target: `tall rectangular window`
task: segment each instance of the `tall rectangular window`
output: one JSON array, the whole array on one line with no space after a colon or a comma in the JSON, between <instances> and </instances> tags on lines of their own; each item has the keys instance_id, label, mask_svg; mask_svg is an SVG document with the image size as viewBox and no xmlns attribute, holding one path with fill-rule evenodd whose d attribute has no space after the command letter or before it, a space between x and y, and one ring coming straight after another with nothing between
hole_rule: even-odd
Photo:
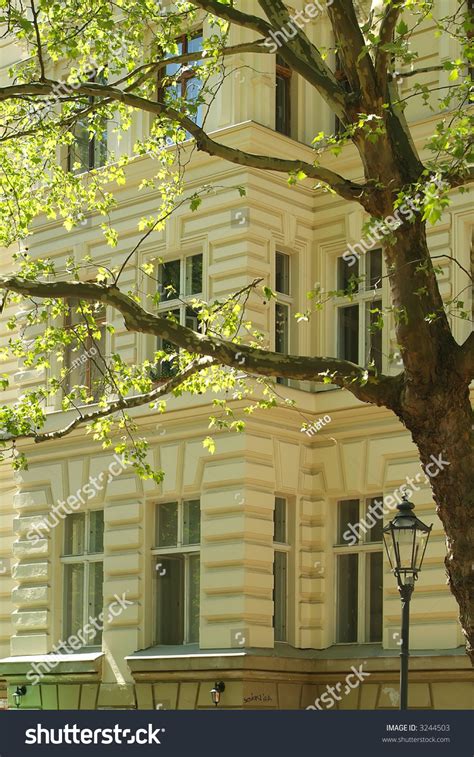
<instances>
[{"instance_id":1,"label":"tall rectangular window","mask_svg":"<svg viewBox=\"0 0 474 757\"><path fill-rule=\"evenodd\" d=\"M155 574L155 642L161 645L179 645L199 642L200 600L200 534L201 524L200 499L159 503L156 508L156 525L155 546L153 550Z\"/></svg>"},{"instance_id":2,"label":"tall rectangular window","mask_svg":"<svg viewBox=\"0 0 474 757\"><path fill-rule=\"evenodd\" d=\"M102 306L98 306L93 315L95 326L91 326L86 313L87 305L83 306L79 300L71 298L68 302L69 309L64 326L71 339L65 350L64 357L65 376L63 385L66 393L72 392L73 387L82 387L87 397L91 397L94 401L98 400L104 391L107 366L105 357L106 353L106 311Z\"/></svg>"},{"instance_id":3,"label":"tall rectangular window","mask_svg":"<svg viewBox=\"0 0 474 757\"><path fill-rule=\"evenodd\" d=\"M175 109L186 113L197 125L202 126L204 117L204 104L199 100L202 87L202 80L199 75L199 67L201 60L201 52L203 48L203 34L200 30L190 35L184 35L176 40L177 51L175 55L179 56L188 54L197 53L196 60L184 64L172 63L166 66L164 75L160 79L158 83L158 98ZM166 57L173 57L171 54Z\"/></svg>"},{"instance_id":4,"label":"tall rectangular window","mask_svg":"<svg viewBox=\"0 0 474 757\"><path fill-rule=\"evenodd\" d=\"M382 533L383 519L380 515L382 496L359 499L351 499L340 501L337 506L337 524L336 543L334 548L336 564L336 643L346 643L380 642L382 638L382 611L383 589Z\"/></svg>"},{"instance_id":5,"label":"tall rectangular window","mask_svg":"<svg viewBox=\"0 0 474 757\"><path fill-rule=\"evenodd\" d=\"M339 357L357 364L359 360L359 305L350 305L338 308L338 353Z\"/></svg>"},{"instance_id":6,"label":"tall rectangular window","mask_svg":"<svg viewBox=\"0 0 474 757\"><path fill-rule=\"evenodd\" d=\"M71 129L74 139L68 148L68 171L76 173L81 173L95 169L104 166L107 160L107 128L93 134L89 130L89 123L86 116L77 120ZM102 84L106 82L102 75L97 78L91 77L90 82L97 81ZM90 106L94 104L96 98L92 96L87 99ZM85 105L80 105L82 110Z\"/></svg>"},{"instance_id":7,"label":"tall rectangular window","mask_svg":"<svg viewBox=\"0 0 474 757\"><path fill-rule=\"evenodd\" d=\"M276 55L276 79L275 102L275 131L291 137L291 95L292 73L291 69L281 56Z\"/></svg>"},{"instance_id":8,"label":"tall rectangular window","mask_svg":"<svg viewBox=\"0 0 474 757\"><path fill-rule=\"evenodd\" d=\"M61 560L63 566L64 610L63 618L64 624L63 633L65 639L81 630L88 624L87 636L90 646L101 645L102 632L98 621L97 628L89 619L98 619L103 610L103 558L104 514L102 509L69 514L65 519L64 548Z\"/></svg>"},{"instance_id":9,"label":"tall rectangular window","mask_svg":"<svg viewBox=\"0 0 474 757\"><path fill-rule=\"evenodd\" d=\"M383 318L382 299L375 294L380 292L382 276L382 249L371 249L352 264L341 256L337 261L337 289L340 294L336 301L336 315L337 353L338 357L360 365L368 366L372 364L379 374L382 370L382 338Z\"/></svg>"},{"instance_id":10,"label":"tall rectangular window","mask_svg":"<svg viewBox=\"0 0 474 757\"><path fill-rule=\"evenodd\" d=\"M291 258L288 254L277 251L275 255L275 291L276 295L275 310L275 351L284 354L289 354L290 350L290 339L292 308L293 300L291 296ZM289 384L286 378L278 377L277 382L284 385Z\"/></svg>"},{"instance_id":11,"label":"tall rectangular window","mask_svg":"<svg viewBox=\"0 0 474 757\"><path fill-rule=\"evenodd\" d=\"M273 587L273 624L275 641L287 641L288 608L287 604L288 584L288 559L289 555L288 532L288 504L286 499L281 497L275 497L274 512L274 544Z\"/></svg>"},{"instance_id":12,"label":"tall rectangular window","mask_svg":"<svg viewBox=\"0 0 474 757\"><path fill-rule=\"evenodd\" d=\"M193 300L202 296L203 286L203 255L200 253L162 262L158 267L159 305L159 312L170 320L197 331L200 327L196 311L192 305ZM157 351L167 353L156 362L151 371L151 377L156 381L161 381L177 373L179 350L169 341L159 337L156 344Z\"/></svg>"}]
</instances>

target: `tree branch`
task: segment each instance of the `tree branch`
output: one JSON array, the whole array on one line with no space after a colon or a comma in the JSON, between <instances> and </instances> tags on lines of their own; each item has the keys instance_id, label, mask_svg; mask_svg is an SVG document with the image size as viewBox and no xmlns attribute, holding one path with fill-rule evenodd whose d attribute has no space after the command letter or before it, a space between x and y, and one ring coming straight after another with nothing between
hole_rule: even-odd
<instances>
[{"instance_id":1,"label":"tree branch","mask_svg":"<svg viewBox=\"0 0 474 757\"><path fill-rule=\"evenodd\" d=\"M213 364L213 359L207 356L194 361L179 374L171 378L163 384L148 392L130 397L124 398L111 402L105 407L85 414L81 413L65 426L57 430L38 434L34 433L16 435L1 433L0 441L6 441L23 438L31 438L38 443L64 437L70 433L79 426L110 415L120 411L124 411L153 402L160 397L173 391L192 375Z\"/></svg>"},{"instance_id":2,"label":"tree branch","mask_svg":"<svg viewBox=\"0 0 474 757\"><path fill-rule=\"evenodd\" d=\"M354 92L360 92L366 105L374 106L374 99L376 80L374 67L357 19L352 0L333 0L332 4L327 6L328 15L330 19L343 69Z\"/></svg>"},{"instance_id":3,"label":"tree branch","mask_svg":"<svg viewBox=\"0 0 474 757\"><path fill-rule=\"evenodd\" d=\"M250 153L227 146L212 139L205 130L184 114L162 103L144 98L105 84L87 82L76 88L76 95L100 98L107 98L156 115L166 117L179 124L193 136L199 150L239 165L278 172L289 173L302 171L307 176L329 185L335 192L348 201L364 202L365 193L370 193L368 188L346 179L333 171L301 160L282 159L277 157ZM51 93L56 82L49 80L45 83L35 82L28 84L14 85L7 87L0 87L0 102L26 94L47 95ZM96 107L102 105L98 99Z\"/></svg>"},{"instance_id":4,"label":"tree branch","mask_svg":"<svg viewBox=\"0 0 474 757\"><path fill-rule=\"evenodd\" d=\"M79 415L68 424L62 428L49 432L25 435L25 437L32 437L38 443L61 438L72 432L77 427L103 417L111 415L119 411L125 411L153 402L157 399L173 391L192 375L213 364L212 358L206 356L195 361L188 366L179 374L171 378L165 383L146 393L113 401L105 407L88 413ZM25 438L23 437L11 437L15 438Z\"/></svg>"},{"instance_id":5,"label":"tree branch","mask_svg":"<svg viewBox=\"0 0 474 757\"><path fill-rule=\"evenodd\" d=\"M433 65L411 70L403 71L391 72L388 74L388 78L390 81L402 79L414 76L419 74L440 71L445 70L444 65Z\"/></svg>"},{"instance_id":6,"label":"tree branch","mask_svg":"<svg viewBox=\"0 0 474 757\"><path fill-rule=\"evenodd\" d=\"M387 0L380 24L379 37L375 58L375 70L376 76L380 89L384 92L386 83L388 71L392 53L386 50L382 49L384 45L389 45L392 41L398 20L403 8L403 2L400 0Z\"/></svg>"},{"instance_id":7,"label":"tree branch","mask_svg":"<svg viewBox=\"0 0 474 757\"><path fill-rule=\"evenodd\" d=\"M472 166L463 171L457 171L453 173L449 173L442 176L442 180L448 183L451 188L455 188L457 187L466 185L474 181L474 168Z\"/></svg>"},{"instance_id":8,"label":"tree branch","mask_svg":"<svg viewBox=\"0 0 474 757\"><path fill-rule=\"evenodd\" d=\"M0 277L0 288L26 296L43 298L66 299L75 298L107 304L120 312L129 331L152 334L165 339L190 353L210 356L218 363L243 370L250 374L306 380L324 383L328 381L349 391L360 400L381 406L392 407L397 404L400 388L399 377L376 376L371 374L364 368L345 360L334 358L287 355L258 348L254 348L196 332L162 316L150 313L114 285L106 286L90 282L57 281L48 283L22 279L18 277Z\"/></svg>"},{"instance_id":9,"label":"tree branch","mask_svg":"<svg viewBox=\"0 0 474 757\"><path fill-rule=\"evenodd\" d=\"M199 60L206 60L202 50L185 53L156 61L147 63L139 66L121 78L109 84L114 87L128 81L133 77L143 71L149 72L142 77L141 76L138 82L133 83L132 87L140 83L153 74L169 65L176 65L190 63ZM259 39L252 42L239 44L223 48L219 50L219 54L224 56L239 55L249 52L263 54L269 54L269 50L264 48L263 43L264 39Z\"/></svg>"},{"instance_id":10,"label":"tree branch","mask_svg":"<svg viewBox=\"0 0 474 757\"><path fill-rule=\"evenodd\" d=\"M225 4L221 3L216 0L192 0L193 4L201 8L209 13L225 20L256 31L266 37L272 29L270 25L262 18L253 14L246 13L229 4Z\"/></svg>"},{"instance_id":11,"label":"tree branch","mask_svg":"<svg viewBox=\"0 0 474 757\"><path fill-rule=\"evenodd\" d=\"M293 40L289 40L280 47L279 52L286 62L298 73L310 83L314 85L338 116L343 117L346 95L330 70L324 62L319 52L302 32ZM275 52L276 44L273 39L272 34L279 31L289 17L287 9L279 0L259 2L270 20L275 19L275 23L271 25L261 17L245 13L215 0L193 0L193 4L220 18L247 28L251 28L266 37L263 43L271 52ZM276 12L274 5L279 6Z\"/></svg>"},{"instance_id":12,"label":"tree branch","mask_svg":"<svg viewBox=\"0 0 474 757\"><path fill-rule=\"evenodd\" d=\"M32 19L34 28L37 47L37 53L40 69L40 76L41 80L45 80L45 67L43 57L41 40L38 22L38 17L39 13L36 9L34 2L34 0L31 0L30 3L32 14Z\"/></svg>"},{"instance_id":13,"label":"tree branch","mask_svg":"<svg viewBox=\"0 0 474 757\"><path fill-rule=\"evenodd\" d=\"M279 48L279 53L291 68L316 88L337 116L343 119L347 118L346 113L347 95L339 83L334 74L323 59L319 51L308 38L297 22L298 13L291 17L285 4L280 0L259 0L260 5L272 23L274 35L278 32L288 38L283 43L278 36ZM290 25L296 34L292 37L284 33L284 27ZM276 45L271 36L266 42L271 47Z\"/></svg>"}]
</instances>

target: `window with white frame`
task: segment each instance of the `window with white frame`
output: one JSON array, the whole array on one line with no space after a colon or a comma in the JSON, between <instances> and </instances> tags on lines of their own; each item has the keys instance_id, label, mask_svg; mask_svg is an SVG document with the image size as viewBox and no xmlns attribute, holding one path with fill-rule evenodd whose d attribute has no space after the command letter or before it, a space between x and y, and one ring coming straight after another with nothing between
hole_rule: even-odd
<instances>
[{"instance_id":1,"label":"window with white frame","mask_svg":"<svg viewBox=\"0 0 474 757\"><path fill-rule=\"evenodd\" d=\"M342 257L337 258L337 290L350 296L336 298L337 336L337 351L338 357L366 367L372 363L378 372L382 372L382 301L381 297L382 257L382 249L372 249L354 261L354 255L347 261Z\"/></svg>"},{"instance_id":2,"label":"window with white frame","mask_svg":"<svg viewBox=\"0 0 474 757\"><path fill-rule=\"evenodd\" d=\"M103 610L103 572L104 510L91 510L90 511L73 513L65 517L64 550L61 559L63 567L64 607L64 625L63 632L66 638L76 633L89 623L91 619L98 619ZM92 629L88 633L90 645L95 646L101 643L102 631L93 625L94 635L90 636Z\"/></svg>"},{"instance_id":3,"label":"window with white frame","mask_svg":"<svg viewBox=\"0 0 474 757\"><path fill-rule=\"evenodd\" d=\"M273 543L274 553L273 576L273 624L275 641L287 641L287 622L288 610L287 603L288 581L288 554L290 550L288 542L288 508L287 499L280 497L275 497L274 512L274 528Z\"/></svg>"},{"instance_id":4,"label":"window with white frame","mask_svg":"<svg viewBox=\"0 0 474 757\"><path fill-rule=\"evenodd\" d=\"M292 91L292 70L280 55L276 55L275 107L275 131L291 137L291 99Z\"/></svg>"},{"instance_id":5,"label":"window with white frame","mask_svg":"<svg viewBox=\"0 0 474 757\"><path fill-rule=\"evenodd\" d=\"M156 507L156 521L155 546L153 550L155 574L155 643L162 645L177 645L199 642L200 594L200 499L193 499L160 503Z\"/></svg>"},{"instance_id":6,"label":"window with white frame","mask_svg":"<svg viewBox=\"0 0 474 757\"><path fill-rule=\"evenodd\" d=\"M85 306L77 297L68 299L69 310L64 321L64 327L71 340L67 345L64 352L64 366L65 374L63 383L64 391L70 393L74 386L82 388L77 390L77 398L84 401L90 397L95 401L99 400L105 389L107 366L105 358L106 352L106 336L107 332L106 309L99 302L91 306ZM95 327L90 326L87 317L88 307L92 308Z\"/></svg>"},{"instance_id":7,"label":"window with white frame","mask_svg":"<svg viewBox=\"0 0 474 757\"><path fill-rule=\"evenodd\" d=\"M106 126L101 130L94 134L90 133L90 124L87 118L78 118L71 129L74 139L68 148L67 161L68 171L75 173L82 173L96 169L105 166L107 161L107 147L108 143L107 130ZM104 84L108 83L103 75L89 77L89 81ZM92 96L87 98L87 103L90 107L96 102L96 98ZM80 103L77 109L79 111L85 108L85 103Z\"/></svg>"},{"instance_id":8,"label":"window with white frame","mask_svg":"<svg viewBox=\"0 0 474 757\"><path fill-rule=\"evenodd\" d=\"M336 643L346 643L380 642L382 638L383 566L382 530L383 526L383 517L378 517L382 501L382 496L366 498L341 500L337 506L337 523L336 544L334 548L336 567Z\"/></svg>"},{"instance_id":9,"label":"window with white frame","mask_svg":"<svg viewBox=\"0 0 474 757\"><path fill-rule=\"evenodd\" d=\"M292 308L293 302L291 295L291 258L288 254L277 251L275 255L275 292L276 296L275 307L275 351L284 354L288 354L290 350L290 339ZM283 384L287 385L288 380L284 378L277 378L277 382Z\"/></svg>"},{"instance_id":10,"label":"window with white frame","mask_svg":"<svg viewBox=\"0 0 474 757\"><path fill-rule=\"evenodd\" d=\"M199 324L196 310L192 306L192 301L202 296L203 286L203 255L199 253L174 259L161 263L158 268L158 282L160 299L159 304L159 312L171 320L194 330L199 331ZM159 337L157 341L156 349L166 353L169 357L162 358L152 370L152 378L156 380L164 379L175 374L178 368L177 363L178 350L172 343Z\"/></svg>"},{"instance_id":11,"label":"window with white frame","mask_svg":"<svg viewBox=\"0 0 474 757\"><path fill-rule=\"evenodd\" d=\"M199 126L203 126L204 116L204 105L200 97L203 81L200 75L199 66L203 64L201 58L203 47L203 33L201 29L187 35L183 35L175 40L177 56L196 53L196 59L183 64L177 63L168 64L165 69L164 75L160 74L158 82L158 99L170 106L184 112ZM168 53L166 57L174 57L174 54Z\"/></svg>"}]
</instances>

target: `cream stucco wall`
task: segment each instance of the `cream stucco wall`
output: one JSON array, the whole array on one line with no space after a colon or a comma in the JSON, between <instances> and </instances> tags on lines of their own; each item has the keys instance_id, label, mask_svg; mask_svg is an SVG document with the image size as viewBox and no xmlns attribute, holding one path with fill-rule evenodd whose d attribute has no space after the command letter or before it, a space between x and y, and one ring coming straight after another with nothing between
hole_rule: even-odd
<instances>
[{"instance_id":1,"label":"cream stucco wall","mask_svg":"<svg viewBox=\"0 0 474 757\"><path fill-rule=\"evenodd\" d=\"M335 506L339 499L390 493L419 470L415 448L401 424L385 410L362 405L346 391L294 382L282 391L295 400L295 408L279 408L249 418L244 434L216 434L217 450L212 457L202 446L211 409L209 396L171 400L165 416L151 416L148 410L136 410L133 417L150 442L150 462L166 471L162 485L140 480L125 470L87 504L105 507L104 605L123 591L133 604L104 629L102 654L70 656L37 686L30 686L22 706L51 708L138 707L206 707L216 675L227 681L223 707L306 707L331 683L342 678L353 664L366 660L372 677L341 702L340 707L396 707L400 605L394 580L384 564L383 644L335 646ZM275 250L291 254L295 273L292 295L294 311L306 309L306 291L318 281L326 291L335 288L335 261L348 244L361 240L364 215L357 207L313 190L310 181L290 188L284 176L248 170L197 153L187 171L188 192L210 181L223 187L194 213L183 207L140 250L136 265L159 255L166 259L198 251L204 255L204 298L221 297L261 276L272 286ZM0 675L13 687L62 637L63 592L61 567L62 523L36 545L25 537L32 524L48 515L52 507L106 469L111 459L81 430L57 442L26 446L30 469L14 476L8 466L1 466L0 556L11 560L11 569L0 575ZM443 565L444 539L428 485L412 495L419 517L435 526L411 607L412 707L472 707L472 677L462 650L456 603L447 589ZM155 580L152 556L155 503L193 495L202 498L200 648L166 653L153 647L153 599ZM220 140L249 151L312 158L308 144L316 132L329 127L331 116L320 99L296 80L295 142L272 131L273 59L255 56L254 67L230 78L215 105L210 122ZM137 185L156 171L152 161L141 157L126 168L127 184L116 191L117 205L111 217L121 237L114 251L104 243L97 217L68 235L59 222L39 220L28 248L34 255L51 257L59 268L72 253L79 261L86 253L112 267L138 242L137 221L155 210L157 195ZM273 643L273 499L279 495L288 498L291 542L288 579L288 646ZM460 194L428 236L434 255L452 255L468 269L472 223L468 198ZM330 304L308 324L291 328L291 351L306 354L335 354L335 314ZM127 332L117 314L106 313L116 332L108 337L107 351L117 351L131 364L152 354L153 339ZM15 378L3 399L9 400L45 380L45 373L27 370L12 361L1 367ZM247 315L274 345L273 307L254 294L248 302ZM467 285L460 268L442 256L441 292L447 298ZM453 53L442 41L433 46L432 30L425 28L419 39L424 66ZM361 175L360 165L351 149L327 164L355 179ZM393 322L388 315L383 333L384 373L397 372L388 355L395 349ZM301 431L302 422L330 414L332 422L311 438ZM410 112L420 144L432 125L415 106ZM330 40L326 19L310 25L315 40ZM453 331L458 342L467 337L468 324L453 318ZM138 117L124 146L147 128L147 118ZM57 400L50 409L50 427L65 423ZM231 223L236 209L246 210L250 222L241 227ZM137 269L129 268L120 285L125 289L137 282ZM13 314L11 307L0 322L0 340L7 340L6 320ZM0 261L1 273L11 268L5 254ZM246 186L246 197L237 197L236 185ZM246 639L242 649L236 641L236 631ZM389 303L385 279L381 296ZM242 30L233 42L246 38Z\"/></svg>"}]
</instances>

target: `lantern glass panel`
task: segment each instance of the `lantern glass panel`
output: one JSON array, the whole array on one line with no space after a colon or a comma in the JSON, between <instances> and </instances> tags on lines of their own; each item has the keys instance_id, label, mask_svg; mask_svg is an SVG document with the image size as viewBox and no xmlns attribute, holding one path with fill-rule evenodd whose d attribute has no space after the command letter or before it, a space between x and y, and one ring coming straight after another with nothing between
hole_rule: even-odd
<instances>
[{"instance_id":1,"label":"lantern glass panel","mask_svg":"<svg viewBox=\"0 0 474 757\"><path fill-rule=\"evenodd\" d=\"M398 567L405 570L414 568L412 563L414 551L414 543L416 532L413 528L402 528L395 531L395 540L397 544L398 554Z\"/></svg>"},{"instance_id":2,"label":"lantern glass panel","mask_svg":"<svg viewBox=\"0 0 474 757\"><path fill-rule=\"evenodd\" d=\"M421 570L421 565L426 547L429 532L417 531L416 536L414 567L418 570Z\"/></svg>"},{"instance_id":3,"label":"lantern glass panel","mask_svg":"<svg viewBox=\"0 0 474 757\"><path fill-rule=\"evenodd\" d=\"M397 567L397 561L395 556L394 543L394 532L390 528L390 531L383 533L384 541L387 554L390 564L392 570Z\"/></svg>"}]
</instances>

